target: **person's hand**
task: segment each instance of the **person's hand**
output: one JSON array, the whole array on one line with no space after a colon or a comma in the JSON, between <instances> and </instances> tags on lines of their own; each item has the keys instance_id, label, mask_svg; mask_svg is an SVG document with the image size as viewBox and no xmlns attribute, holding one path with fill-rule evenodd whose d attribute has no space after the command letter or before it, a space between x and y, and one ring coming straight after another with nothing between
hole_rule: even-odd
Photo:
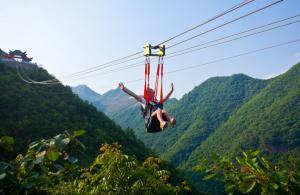
<instances>
[{"instance_id":1,"label":"person's hand","mask_svg":"<svg viewBox=\"0 0 300 195\"><path fill-rule=\"evenodd\" d=\"M119 88L122 90L124 90L125 87L123 83L121 81L119 84Z\"/></svg>"},{"instance_id":2,"label":"person's hand","mask_svg":"<svg viewBox=\"0 0 300 195\"><path fill-rule=\"evenodd\" d=\"M171 91L175 90L174 89L174 85L175 84L171 83Z\"/></svg>"}]
</instances>

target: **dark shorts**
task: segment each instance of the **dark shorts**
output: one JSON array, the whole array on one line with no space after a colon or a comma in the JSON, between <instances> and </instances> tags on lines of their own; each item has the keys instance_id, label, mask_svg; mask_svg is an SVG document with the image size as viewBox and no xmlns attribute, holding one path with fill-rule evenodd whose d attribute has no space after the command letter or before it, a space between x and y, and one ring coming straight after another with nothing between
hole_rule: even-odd
<instances>
[{"instance_id":1,"label":"dark shorts","mask_svg":"<svg viewBox=\"0 0 300 195\"><path fill-rule=\"evenodd\" d=\"M161 109L163 109L163 105L160 103L156 103L158 104L154 104L152 108L152 113L156 111L156 110L160 108Z\"/></svg>"},{"instance_id":2,"label":"dark shorts","mask_svg":"<svg viewBox=\"0 0 300 195\"><path fill-rule=\"evenodd\" d=\"M158 108L163 109L163 105L159 103L154 103L156 104L146 105L144 112L143 110L143 113L145 125L146 129L147 127L147 132L152 133L159 132L161 131L160 126L160 124L156 116L152 116L152 112L153 114Z\"/></svg>"}]
</instances>

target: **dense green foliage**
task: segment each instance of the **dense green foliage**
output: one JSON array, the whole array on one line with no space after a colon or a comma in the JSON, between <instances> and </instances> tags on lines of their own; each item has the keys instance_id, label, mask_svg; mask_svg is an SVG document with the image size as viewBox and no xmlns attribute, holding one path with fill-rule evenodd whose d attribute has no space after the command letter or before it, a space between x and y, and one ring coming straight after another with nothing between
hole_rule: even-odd
<instances>
[{"instance_id":1,"label":"dense green foliage","mask_svg":"<svg viewBox=\"0 0 300 195\"><path fill-rule=\"evenodd\" d=\"M238 156L234 161L227 157L216 157L213 163L208 166L204 164L196 166L195 169L201 171L205 171L207 175L202 179L206 180L219 179L225 183L227 194L238 194L242 193L253 194L297 194L300 190L300 177L299 162L294 161L287 163L278 165L274 165L264 158L259 155L260 151L249 151L245 152L242 152L242 156Z\"/></svg>"},{"instance_id":2,"label":"dense green foliage","mask_svg":"<svg viewBox=\"0 0 300 195\"><path fill-rule=\"evenodd\" d=\"M44 139L30 143L28 150L24 156L20 154L11 162L0 162L0 194L13 194L36 193L47 192L48 188L52 188L61 181L64 180L73 178L79 175L78 159L70 155L71 151L77 148L77 146L83 146L76 138L77 136L82 135L85 131L75 131L73 135L66 133L57 135L50 139L46 140Z\"/></svg>"},{"instance_id":3,"label":"dense green foliage","mask_svg":"<svg viewBox=\"0 0 300 195\"><path fill-rule=\"evenodd\" d=\"M11 162L0 162L0 194L98 194L189 194L193 191L185 181L181 181L176 185L177 180L172 180L172 176L169 170L163 168L160 159L153 157L148 157L142 164L135 156L124 154L121 150L121 146L115 143L111 145L104 143L100 149L101 154L98 155L92 164L88 168L82 169L77 165L78 159L70 155L70 152L79 146L84 147L76 138L84 133L84 131L76 131L71 135L68 133L60 134L48 140L43 139L31 143L27 152L24 156L20 154Z\"/></svg>"},{"instance_id":4,"label":"dense green foliage","mask_svg":"<svg viewBox=\"0 0 300 195\"><path fill-rule=\"evenodd\" d=\"M160 159L152 157L147 158L143 163L139 162L134 156L129 156L123 153L120 149L120 145L116 144L111 145L105 144L99 149L103 153L97 157L92 165L88 169L84 170L81 176L74 181L67 182L54 188L54 192L69 191L75 194L164 194L187 193L192 191L185 181L178 185L180 186L173 186L170 182L170 172L167 170L161 169L160 163Z\"/></svg>"},{"instance_id":5,"label":"dense green foliage","mask_svg":"<svg viewBox=\"0 0 300 195\"><path fill-rule=\"evenodd\" d=\"M14 139L12 137L8 136L1 136L0 139L0 159L3 159L4 157L3 153L4 154L6 152L10 152L14 150Z\"/></svg>"},{"instance_id":6,"label":"dense green foliage","mask_svg":"<svg viewBox=\"0 0 300 195\"><path fill-rule=\"evenodd\" d=\"M96 108L86 102L83 102L78 96L73 94L70 88L62 85L41 85L27 84L18 77L16 69L0 64L0 136L8 135L14 138L15 142L15 148L14 152L7 152L0 155L1 159L11 159L17 154L22 153L26 150L26 146L33 140L41 138L48 138L63 132L67 129L71 131L82 129L86 130L86 136L79 139L85 144L87 151L77 151L80 163L87 165L97 154L96 148L103 143L108 143L117 142L123 145L126 152L130 154L135 154L141 159L146 158L148 151L144 146L142 142L136 140L134 134L125 132L105 115L101 112L97 111ZM37 69L26 70L27 74L34 80L45 80L53 78L43 68L35 68Z\"/></svg>"}]
</instances>

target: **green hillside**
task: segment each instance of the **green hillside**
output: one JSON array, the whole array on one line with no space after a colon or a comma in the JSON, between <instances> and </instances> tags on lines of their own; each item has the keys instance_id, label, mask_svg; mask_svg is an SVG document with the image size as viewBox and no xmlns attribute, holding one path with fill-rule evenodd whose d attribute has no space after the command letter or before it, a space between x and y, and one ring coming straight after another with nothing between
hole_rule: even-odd
<instances>
[{"instance_id":1,"label":"green hillside","mask_svg":"<svg viewBox=\"0 0 300 195\"><path fill-rule=\"evenodd\" d=\"M254 79L245 75L239 74L228 77L218 77L212 78L195 88L190 92L182 97L179 101L171 101L164 106L172 115L176 116L178 122L175 128L169 129L158 134L147 134L144 129L143 122L139 113L139 108L135 107L131 107L115 114L111 116L117 123L124 127L128 126L134 129L137 136L139 138L148 146L162 154L164 158L173 161L177 166L182 161L186 160L196 147L212 133L217 128L230 117L230 115L234 112L244 103L268 84L268 81Z\"/></svg>"},{"instance_id":2,"label":"green hillside","mask_svg":"<svg viewBox=\"0 0 300 195\"><path fill-rule=\"evenodd\" d=\"M185 96L172 108L172 112L177 116L178 124L176 128L170 130L166 138L163 137L158 140L154 148L158 148L165 138L169 144L165 146L164 150L160 150L163 152L163 157L178 165L189 157L192 152L224 122L242 105L268 84L268 82L262 80L254 79L245 75L239 74L228 77L216 77L208 80L193 90Z\"/></svg>"},{"instance_id":3,"label":"green hillside","mask_svg":"<svg viewBox=\"0 0 300 195\"><path fill-rule=\"evenodd\" d=\"M85 151L78 151L80 157L79 160L84 164L91 161L92 157L95 157L98 152L97 148L104 142L112 143L117 142L123 145L125 151L130 154L134 154L141 158L147 157L148 151L141 142L136 140L135 136L130 132L126 133L117 125L101 112L98 112L95 107L83 101L76 95L72 93L71 88L60 85L34 85L26 84L18 77L16 69L0 64L0 135L8 135L15 138L15 150L11 153L1 153L1 158L11 158L19 153L23 153L27 148L26 146L33 140L52 137L57 134L64 132L65 130L72 131L84 129L87 133L81 140L88 149ZM30 70L26 70L29 76L36 80L45 80L53 78L42 67Z\"/></svg>"},{"instance_id":4,"label":"green hillside","mask_svg":"<svg viewBox=\"0 0 300 195\"><path fill-rule=\"evenodd\" d=\"M217 77L209 79L178 100L167 107L171 114L176 116L178 122L175 128L156 134L149 134L145 133L138 108L131 107L125 111L113 115L113 119L122 126L134 128L135 133L146 145L160 154L162 158L172 162L173 165L182 169L194 184L203 189L208 188L208 191L213 193L220 192L215 182L205 184L199 179L202 175L191 170L194 166L217 153L221 155L234 157L243 150L252 149L261 149L265 156L273 160L284 159L290 157L299 158L300 118L300 64L297 64L286 73L272 79L266 80L255 79L245 75L239 74L228 77Z\"/></svg>"},{"instance_id":5,"label":"green hillside","mask_svg":"<svg viewBox=\"0 0 300 195\"><path fill-rule=\"evenodd\" d=\"M268 86L246 103L235 113L218 129L193 152L183 167L190 167L200 160L208 157L214 153L218 153L230 156L236 155L242 149L259 149L265 152L271 159L286 159L287 156L299 157L300 151L299 149L300 143L300 62L287 72L273 79Z\"/></svg>"},{"instance_id":6,"label":"green hillside","mask_svg":"<svg viewBox=\"0 0 300 195\"><path fill-rule=\"evenodd\" d=\"M209 79L178 100L166 106L172 115L176 116L178 122L175 128L156 134L147 134L144 129L140 114L139 108L132 106L127 109L113 114L112 117L120 126L133 128L137 136L149 147L160 153L163 158L168 160L176 166L185 167L185 168L193 166L201 159L203 159L214 153L230 154L232 156L236 155L242 149L263 149L267 154L271 154L274 157L279 156L282 158L289 152L297 153L299 145L299 85L299 63L286 73L275 78L267 80L255 79L245 75L239 74L228 77L217 77Z\"/></svg>"}]
</instances>

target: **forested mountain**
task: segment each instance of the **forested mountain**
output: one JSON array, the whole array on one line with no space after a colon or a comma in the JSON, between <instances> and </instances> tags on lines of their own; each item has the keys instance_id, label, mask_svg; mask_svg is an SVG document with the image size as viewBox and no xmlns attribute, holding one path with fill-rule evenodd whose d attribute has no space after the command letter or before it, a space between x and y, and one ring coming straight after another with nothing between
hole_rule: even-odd
<instances>
[{"instance_id":1,"label":"forested mountain","mask_svg":"<svg viewBox=\"0 0 300 195\"><path fill-rule=\"evenodd\" d=\"M270 157L276 159L287 159L289 155L295 158L300 158L300 62L285 73L273 79L265 88L243 105L219 128L206 140L199 146L195 149L183 167L189 167L198 162L202 159L207 158L212 154L217 153L221 153L228 156L232 156L244 149L259 149L265 152Z\"/></svg>"},{"instance_id":2,"label":"forested mountain","mask_svg":"<svg viewBox=\"0 0 300 195\"><path fill-rule=\"evenodd\" d=\"M238 74L230 77L216 77L208 80L195 88L190 92L177 101L170 101L165 107L172 115L176 116L178 122L176 126L173 128L157 134L147 134L144 128L138 108L130 108L112 115L114 120L122 126L125 127L129 126L135 130L137 136L148 146L157 151L167 159L169 159L177 165L182 161L187 159L194 149L223 123L228 119L230 115L234 112L244 103L250 98L257 93L267 85L269 81L265 81L252 78L242 74ZM163 152L168 151L167 154Z\"/></svg>"},{"instance_id":3,"label":"forested mountain","mask_svg":"<svg viewBox=\"0 0 300 195\"><path fill-rule=\"evenodd\" d=\"M261 149L276 158L285 156L289 152L297 153L299 145L300 97L299 88L300 70L300 64L298 64L284 74L272 79L266 80L255 79L245 75L239 74L228 77L215 77L209 79L178 100L166 106L172 115L176 116L178 122L175 128L156 134L146 134L142 122L138 107L132 107L112 115L113 119L123 127L130 127L134 129L137 136L149 147L160 153L163 158L169 160L177 166L186 168L194 165L200 160L208 157L214 153L230 154L232 156L236 155L242 149Z\"/></svg>"},{"instance_id":4,"label":"forested mountain","mask_svg":"<svg viewBox=\"0 0 300 195\"><path fill-rule=\"evenodd\" d=\"M153 147L159 149L159 151L163 153L163 157L170 160L178 165L189 157L191 153L219 127L244 103L266 86L268 82L255 79L242 74L238 74L230 77L216 77L208 80L193 90L181 99L175 106L170 109L177 116L178 124L175 129L170 129L170 131L166 131L166 135L159 138ZM168 144L161 148L160 147L163 139L166 139Z\"/></svg>"},{"instance_id":5,"label":"forested mountain","mask_svg":"<svg viewBox=\"0 0 300 195\"><path fill-rule=\"evenodd\" d=\"M95 107L83 101L76 95L72 93L71 88L61 85L41 85L27 84L20 79L17 74L17 70L0 63L0 135L9 135L15 139L15 148L14 152L8 153L1 153L1 158L12 158L16 154L24 152L31 141L42 138L48 138L65 131L86 130L86 135L80 139L88 149L85 151L77 151L80 157L79 160L84 164L90 161L98 152L97 148L103 143L119 142L127 153L136 155L140 158L147 157L148 151L144 146L142 142L136 140L135 136L130 132L125 132L105 115L101 112L97 111ZM30 77L35 80L45 80L54 78L41 68L30 69L25 70Z\"/></svg>"},{"instance_id":6,"label":"forested mountain","mask_svg":"<svg viewBox=\"0 0 300 195\"><path fill-rule=\"evenodd\" d=\"M255 79L245 75L239 74L228 77L217 77L209 79L197 87L177 101L165 107L177 118L177 125L173 128L157 134L146 134L143 126L143 122L139 113L139 108L132 107L112 115L113 119L123 127L129 126L135 130L137 137L141 139L147 146L159 152L162 158L171 162L176 166L186 171L189 177L199 185L199 174L195 174L190 172L193 166L215 154L222 154L226 156L236 156L241 150L252 149L261 149L267 157L273 160L277 161L288 157L299 158L300 118L300 64L297 64L287 72L272 79L266 80Z\"/></svg>"}]
</instances>

